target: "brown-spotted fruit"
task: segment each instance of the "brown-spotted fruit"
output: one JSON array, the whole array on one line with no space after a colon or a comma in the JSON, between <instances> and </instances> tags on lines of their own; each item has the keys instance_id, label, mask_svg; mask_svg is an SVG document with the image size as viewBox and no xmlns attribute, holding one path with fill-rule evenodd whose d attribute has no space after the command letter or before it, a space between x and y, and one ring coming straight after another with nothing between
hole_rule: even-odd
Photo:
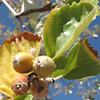
<instances>
[{"instance_id":1,"label":"brown-spotted fruit","mask_svg":"<svg viewBox=\"0 0 100 100\"><path fill-rule=\"evenodd\" d=\"M38 79L40 80L38 80L34 82L33 81L30 87L30 91L33 96L37 98L42 98L48 95L49 89L49 87L46 81L42 80Z\"/></svg>"},{"instance_id":2,"label":"brown-spotted fruit","mask_svg":"<svg viewBox=\"0 0 100 100\"><path fill-rule=\"evenodd\" d=\"M17 76L12 79L11 88L16 95L23 95L27 93L30 87L30 83L27 77L23 75L19 75Z\"/></svg>"},{"instance_id":3,"label":"brown-spotted fruit","mask_svg":"<svg viewBox=\"0 0 100 100\"><path fill-rule=\"evenodd\" d=\"M41 77L44 78L48 77L51 73L52 74L55 68L56 67L54 62L53 59L47 56L38 56L33 62L33 69L36 74Z\"/></svg>"}]
</instances>

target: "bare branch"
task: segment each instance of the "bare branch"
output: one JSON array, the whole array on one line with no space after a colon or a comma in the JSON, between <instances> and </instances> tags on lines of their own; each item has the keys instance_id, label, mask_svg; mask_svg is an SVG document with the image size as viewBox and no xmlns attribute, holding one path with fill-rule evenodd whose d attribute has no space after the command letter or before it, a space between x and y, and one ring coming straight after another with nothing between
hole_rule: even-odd
<instances>
[{"instance_id":1,"label":"bare branch","mask_svg":"<svg viewBox=\"0 0 100 100\"><path fill-rule=\"evenodd\" d=\"M18 16L19 17L31 14L37 12L43 12L50 11L54 8L55 8L56 5L52 5L52 3L50 3L45 6L41 8L35 9L31 9L24 12L20 13L15 16Z\"/></svg>"},{"instance_id":2,"label":"bare branch","mask_svg":"<svg viewBox=\"0 0 100 100\"><path fill-rule=\"evenodd\" d=\"M62 4L63 3L67 2L67 0L62 0Z\"/></svg>"},{"instance_id":3,"label":"bare branch","mask_svg":"<svg viewBox=\"0 0 100 100\"><path fill-rule=\"evenodd\" d=\"M22 26L25 30L27 30L26 26L24 24L20 18L21 17L15 16Z\"/></svg>"},{"instance_id":4,"label":"bare branch","mask_svg":"<svg viewBox=\"0 0 100 100\"><path fill-rule=\"evenodd\" d=\"M64 88L65 90L67 86L66 86L62 88L61 88L50 97L48 94L47 98L51 100L56 96L60 94L62 91L63 93Z\"/></svg>"},{"instance_id":5,"label":"bare branch","mask_svg":"<svg viewBox=\"0 0 100 100\"><path fill-rule=\"evenodd\" d=\"M0 0L0 6L2 2L1 0Z\"/></svg>"}]
</instances>

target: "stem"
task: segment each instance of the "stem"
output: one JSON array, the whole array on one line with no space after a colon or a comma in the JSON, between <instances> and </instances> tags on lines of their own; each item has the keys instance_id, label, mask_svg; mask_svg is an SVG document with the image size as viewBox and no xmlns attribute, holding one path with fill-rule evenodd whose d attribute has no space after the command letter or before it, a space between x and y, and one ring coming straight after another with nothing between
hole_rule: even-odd
<instances>
[{"instance_id":1,"label":"stem","mask_svg":"<svg viewBox=\"0 0 100 100\"><path fill-rule=\"evenodd\" d=\"M20 17L28 15L33 13L38 12L43 13L41 12L51 11L54 7L55 9L56 4L54 5L51 4L53 3L50 3L41 8L39 8L27 10L21 13L18 13L16 16Z\"/></svg>"},{"instance_id":2,"label":"stem","mask_svg":"<svg viewBox=\"0 0 100 100\"><path fill-rule=\"evenodd\" d=\"M46 78L46 80L47 82L52 83L53 83L57 80L63 78L63 75L60 75L60 76L53 78L48 78L50 77Z\"/></svg>"},{"instance_id":3,"label":"stem","mask_svg":"<svg viewBox=\"0 0 100 100\"><path fill-rule=\"evenodd\" d=\"M6 0L2 0L2 1L7 7L14 15L15 17L17 14L13 9L7 2Z\"/></svg>"},{"instance_id":4,"label":"stem","mask_svg":"<svg viewBox=\"0 0 100 100\"><path fill-rule=\"evenodd\" d=\"M20 18L21 17L16 16L17 19L20 23L24 29L25 30L27 30L26 26L24 24Z\"/></svg>"},{"instance_id":5,"label":"stem","mask_svg":"<svg viewBox=\"0 0 100 100\"><path fill-rule=\"evenodd\" d=\"M62 4L63 3L67 2L67 0L62 0Z\"/></svg>"},{"instance_id":6,"label":"stem","mask_svg":"<svg viewBox=\"0 0 100 100\"><path fill-rule=\"evenodd\" d=\"M63 75L61 75L52 79L55 81L59 79L63 78Z\"/></svg>"}]
</instances>

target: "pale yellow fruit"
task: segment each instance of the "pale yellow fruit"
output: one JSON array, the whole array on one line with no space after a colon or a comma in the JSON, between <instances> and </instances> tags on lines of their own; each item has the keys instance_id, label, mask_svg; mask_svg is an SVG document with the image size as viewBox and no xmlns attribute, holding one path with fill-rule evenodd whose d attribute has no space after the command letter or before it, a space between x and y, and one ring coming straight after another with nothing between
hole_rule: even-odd
<instances>
[{"instance_id":1,"label":"pale yellow fruit","mask_svg":"<svg viewBox=\"0 0 100 100\"><path fill-rule=\"evenodd\" d=\"M25 52L21 52L19 53L15 56L14 57L12 60L13 67L17 72L22 73L27 73L31 71L32 69L33 64L33 60L36 59L30 54Z\"/></svg>"},{"instance_id":2,"label":"pale yellow fruit","mask_svg":"<svg viewBox=\"0 0 100 100\"><path fill-rule=\"evenodd\" d=\"M37 80L37 81L32 83L30 87L31 94L35 97L38 98L42 98L48 95L49 89L49 87L46 81L42 80Z\"/></svg>"},{"instance_id":3,"label":"pale yellow fruit","mask_svg":"<svg viewBox=\"0 0 100 100\"><path fill-rule=\"evenodd\" d=\"M47 77L51 74L52 74L55 68L56 67L54 62L53 59L47 56L40 56L36 58L33 62L33 69L36 74L41 77L46 78Z\"/></svg>"}]
</instances>

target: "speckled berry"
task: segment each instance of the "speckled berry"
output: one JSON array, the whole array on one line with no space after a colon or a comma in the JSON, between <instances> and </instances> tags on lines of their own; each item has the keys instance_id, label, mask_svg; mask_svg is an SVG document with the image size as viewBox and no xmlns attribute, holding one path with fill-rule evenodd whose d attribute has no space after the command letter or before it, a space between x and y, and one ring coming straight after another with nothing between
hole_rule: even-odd
<instances>
[{"instance_id":1,"label":"speckled berry","mask_svg":"<svg viewBox=\"0 0 100 100\"><path fill-rule=\"evenodd\" d=\"M42 80L38 80L34 82L33 82L30 87L31 94L35 97L38 98L42 98L48 95L49 89L49 87L46 81Z\"/></svg>"},{"instance_id":2,"label":"speckled berry","mask_svg":"<svg viewBox=\"0 0 100 100\"><path fill-rule=\"evenodd\" d=\"M56 67L54 62L53 59L47 56L40 56L36 58L33 62L33 69L36 74L41 77L46 78L47 77L51 74L52 74L55 68Z\"/></svg>"}]
</instances>

